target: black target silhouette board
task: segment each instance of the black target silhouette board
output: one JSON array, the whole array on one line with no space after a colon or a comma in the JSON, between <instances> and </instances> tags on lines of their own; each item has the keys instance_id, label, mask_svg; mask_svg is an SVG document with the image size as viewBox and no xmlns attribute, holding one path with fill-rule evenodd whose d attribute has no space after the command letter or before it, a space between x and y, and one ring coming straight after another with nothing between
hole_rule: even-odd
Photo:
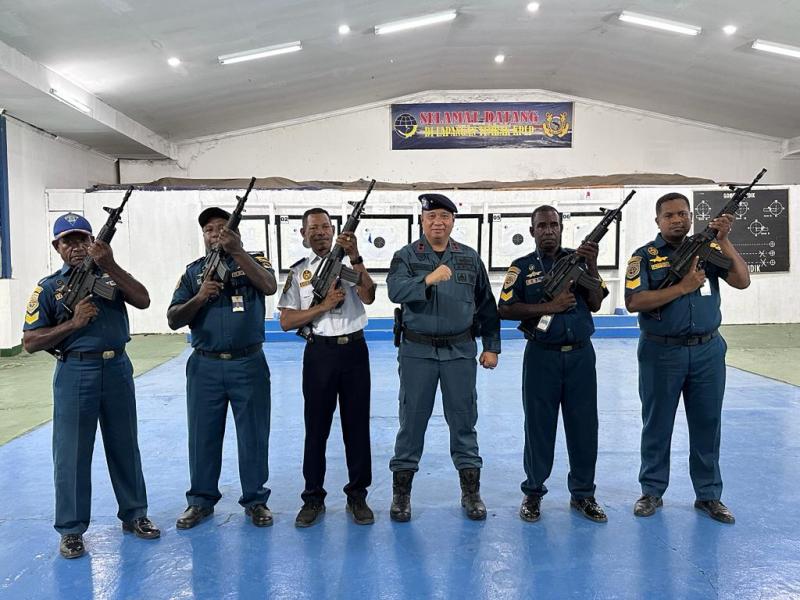
<instances>
[{"instance_id":1,"label":"black target silhouette board","mask_svg":"<svg viewBox=\"0 0 800 600\"><path fill-rule=\"evenodd\" d=\"M788 189L757 189L748 194L737 211L730 235L731 241L747 263L751 273L786 272L790 270L789 223L789 196ZM693 196L693 219L695 232L702 231L732 197L733 191L694 191Z\"/></svg>"},{"instance_id":2,"label":"black target silhouette board","mask_svg":"<svg viewBox=\"0 0 800 600\"><path fill-rule=\"evenodd\" d=\"M505 271L515 259L533 252L535 248L535 243L530 233L531 219L530 213L490 213L489 271ZM602 219L603 212L563 212L562 246L569 248L577 248L585 237L591 232ZM613 269L619 267L619 233L616 220L611 225L601 243L598 258L598 268L603 269Z\"/></svg>"},{"instance_id":3,"label":"black target silhouette board","mask_svg":"<svg viewBox=\"0 0 800 600\"><path fill-rule=\"evenodd\" d=\"M359 251L369 272L388 272L394 253L411 242L412 222L412 215L363 215L356 231Z\"/></svg>"}]
</instances>

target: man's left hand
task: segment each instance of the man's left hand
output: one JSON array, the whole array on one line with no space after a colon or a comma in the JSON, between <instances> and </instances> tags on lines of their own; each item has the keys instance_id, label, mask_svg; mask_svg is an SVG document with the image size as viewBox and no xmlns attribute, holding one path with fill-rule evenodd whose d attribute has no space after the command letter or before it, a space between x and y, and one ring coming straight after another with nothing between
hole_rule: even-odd
<instances>
[{"instance_id":1,"label":"man's left hand","mask_svg":"<svg viewBox=\"0 0 800 600\"><path fill-rule=\"evenodd\" d=\"M96 240L88 247L88 253L100 269L106 271L115 264L114 260L113 251L109 244L100 240Z\"/></svg>"},{"instance_id":2,"label":"man's left hand","mask_svg":"<svg viewBox=\"0 0 800 600\"><path fill-rule=\"evenodd\" d=\"M354 233L350 232L351 233L342 233L337 237L336 242L345 252L350 259L356 259L359 255L357 244L357 239Z\"/></svg>"},{"instance_id":3,"label":"man's left hand","mask_svg":"<svg viewBox=\"0 0 800 600\"><path fill-rule=\"evenodd\" d=\"M717 231L717 240L721 241L727 239L729 233L734 219L732 215L724 214L714 219L709 223L709 227Z\"/></svg>"},{"instance_id":4,"label":"man's left hand","mask_svg":"<svg viewBox=\"0 0 800 600\"><path fill-rule=\"evenodd\" d=\"M589 266L595 268L597 267L597 260L599 252L599 245L595 242L584 242L577 248L576 252L579 256L584 257Z\"/></svg>"},{"instance_id":5,"label":"man's left hand","mask_svg":"<svg viewBox=\"0 0 800 600\"><path fill-rule=\"evenodd\" d=\"M483 368L488 369L493 369L497 366L498 362L498 354L494 352L483 351L479 358L479 362Z\"/></svg>"},{"instance_id":6,"label":"man's left hand","mask_svg":"<svg viewBox=\"0 0 800 600\"><path fill-rule=\"evenodd\" d=\"M229 229L227 227L223 227L220 232L218 242L221 248L227 253L232 255L243 250L241 238L237 232Z\"/></svg>"}]
</instances>

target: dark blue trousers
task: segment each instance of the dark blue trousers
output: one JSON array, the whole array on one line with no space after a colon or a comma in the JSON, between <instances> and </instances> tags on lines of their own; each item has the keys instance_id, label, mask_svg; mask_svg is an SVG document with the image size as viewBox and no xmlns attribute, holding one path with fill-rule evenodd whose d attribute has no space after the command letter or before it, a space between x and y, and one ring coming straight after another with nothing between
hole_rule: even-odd
<instances>
[{"instance_id":1,"label":"dark blue trousers","mask_svg":"<svg viewBox=\"0 0 800 600\"><path fill-rule=\"evenodd\" d=\"M118 505L118 517L125 522L147 514L147 498L137 438L137 419L132 365L127 355L123 353L109 360L97 359L81 360L67 356L66 361L57 361L54 375L53 450L56 501L55 528L60 534L83 533L88 529L91 512L91 463L98 422L101 430L110 477Z\"/></svg>"},{"instance_id":2,"label":"dark blue trousers","mask_svg":"<svg viewBox=\"0 0 800 600\"><path fill-rule=\"evenodd\" d=\"M559 410L561 408L570 466L568 489L575 499L593 496L595 489L594 481L598 439L597 392L594 349L589 341L585 346L566 352L544 348L529 340L525 350L523 366L523 405L525 416L524 468L527 478L521 485L522 492L527 495L542 496L548 492L545 483L552 471Z\"/></svg>"},{"instance_id":3,"label":"dark blue trousers","mask_svg":"<svg viewBox=\"0 0 800 600\"><path fill-rule=\"evenodd\" d=\"M270 427L270 373L263 351L239 359L223 360L192 354L187 363L187 405L190 473L191 487L186 494L188 504L209 507L214 506L221 497L218 485L222 462L222 450L229 403L235 420L238 449L239 471L242 493L239 502L244 507L267 502L271 491L265 485L268 479L268 447Z\"/></svg>"},{"instance_id":4,"label":"dark blue trousers","mask_svg":"<svg viewBox=\"0 0 800 600\"><path fill-rule=\"evenodd\" d=\"M643 494L662 496L669 483L671 438L679 399L683 396L689 432L690 451L689 456L690 473L697 499L702 500L720 499L722 491L722 482L719 464L721 413L725 384L725 355L727 346L722 337L718 336L705 344L690 346L667 345L641 338L638 347L640 396L642 404L641 468L639 478Z\"/></svg>"},{"instance_id":5,"label":"dark blue trousers","mask_svg":"<svg viewBox=\"0 0 800 600\"><path fill-rule=\"evenodd\" d=\"M423 449L425 432L433 409L437 387L441 383L444 416L450 430L450 454L456 469L482 468L482 461L479 452L475 427L478 415L477 408L476 376L477 362L474 358L441 361L434 359L408 357L399 355L400 388L399 397L399 411L400 429L396 438L395 453L390 462L391 471L408 470L417 471Z\"/></svg>"}]
</instances>

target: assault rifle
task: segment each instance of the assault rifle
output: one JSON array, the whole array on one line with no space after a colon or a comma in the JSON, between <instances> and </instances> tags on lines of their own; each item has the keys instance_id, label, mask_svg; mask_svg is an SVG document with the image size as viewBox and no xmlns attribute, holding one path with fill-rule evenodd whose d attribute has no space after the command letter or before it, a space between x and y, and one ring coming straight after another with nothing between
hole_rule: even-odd
<instances>
[{"instance_id":1,"label":"assault rifle","mask_svg":"<svg viewBox=\"0 0 800 600\"><path fill-rule=\"evenodd\" d=\"M714 242L717 236L718 231L707 226L703 231L686 238L670 258L670 267L666 277L662 281L658 288L663 289L673 285L678 282L688 273L695 255L699 258L698 263L698 268L703 268L704 263L710 263L722 269L729 269L732 265L732 260L723 254ZM746 199L747 195L767 171L764 167L748 186L736 188L731 186L734 192L731 198L717 215L717 219L724 214L735 215L741 202Z\"/></svg>"},{"instance_id":2,"label":"assault rifle","mask_svg":"<svg viewBox=\"0 0 800 600\"><path fill-rule=\"evenodd\" d=\"M344 249L337 243L333 247L329 254L320 262L312 279L313 298L310 307L320 304L325 298L332 284L341 280L358 285L362 275L353 269L343 265ZM362 200L358 202L349 202L353 209L340 233L354 233L358 225L364 210L367 199L375 185L376 180L372 179ZM298 329L296 334L309 341L313 341L313 323L308 323Z\"/></svg>"},{"instance_id":3,"label":"assault rifle","mask_svg":"<svg viewBox=\"0 0 800 600\"><path fill-rule=\"evenodd\" d=\"M571 253L558 260L550 273L544 276L544 285L541 303L549 302L574 284L584 288L588 291L594 291L601 288L601 280L588 273L585 258L575 253ZM612 210L599 208L604 215L600 222L584 239L583 243L589 242L600 243L613 222L621 220L622 209L631 199L636 192L632 190L618 208ZM523 320L518 327L520 331L533 337L540 318Z\"/></svg>"},{"instance_id":4,"label":"assault rifle","mask_svg":"<svg viewBox=\"0 0 800 600\"><path fill-rule=\"evenodd\" d=\"M210 279L218 281L225 285L230 281L231 271L226 260L227 254L219 244L210 251L206 258L203 266L202 277L203 281ZM226 228L230 230L237 230L241 220L241 215L244 210L244 206L253 187L256 181L256 177L252 177L249 184L248 188L243 196L236 196L238 202L236 207L230 216L226 224Z\"/></svg>"},{"instance_id":5,"label":"assault rifle","mask_svg":"<svg viewBox=\"0 0 800 600\"><path fill-rule=\"evenodd\" d=\"M68 320L74 313L76 305L90 294L99 298L112 301L116 298L117 289L114 285L110 285L101 279L101 271L92 257L87 254L82 263L73 270L65 287L61 303L66 310L62 320ZM97 240L110 244L116 231L116 225L120 222L122 212L134 189L133 185L129 186L119 207L115 208L103 207L105 211L109 213L108 219L96 237Z\"/></svg>"}]
</instances>

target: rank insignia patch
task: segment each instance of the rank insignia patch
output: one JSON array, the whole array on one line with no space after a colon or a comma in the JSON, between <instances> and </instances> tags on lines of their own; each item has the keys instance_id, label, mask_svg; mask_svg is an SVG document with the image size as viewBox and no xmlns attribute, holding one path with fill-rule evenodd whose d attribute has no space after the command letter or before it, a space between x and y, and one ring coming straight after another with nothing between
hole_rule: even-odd
<instances>
[{"instance_id":1,"label":"rank insignia patch","mask_svg":"<svg viewBox=\"0 0 800 600\"><path fill-rule=\"evenodd\" d=\"M509 291L505 291L501 292L500 297L501 300L506 302L510 300L513 296L513 290L507 290Z\"/></svg>"},{"instance_id":2,"label":"rank insignia patch","mask_svg":"<svg viewBox=\"0 0 800 600\"><path fill-rule=\"evenodd\" d=\"M289 272L286 279L283 290L283 293L287 293L291 287L292 279L293 275L293 271L289 271Z\"/></svg>"}]
</instances>

